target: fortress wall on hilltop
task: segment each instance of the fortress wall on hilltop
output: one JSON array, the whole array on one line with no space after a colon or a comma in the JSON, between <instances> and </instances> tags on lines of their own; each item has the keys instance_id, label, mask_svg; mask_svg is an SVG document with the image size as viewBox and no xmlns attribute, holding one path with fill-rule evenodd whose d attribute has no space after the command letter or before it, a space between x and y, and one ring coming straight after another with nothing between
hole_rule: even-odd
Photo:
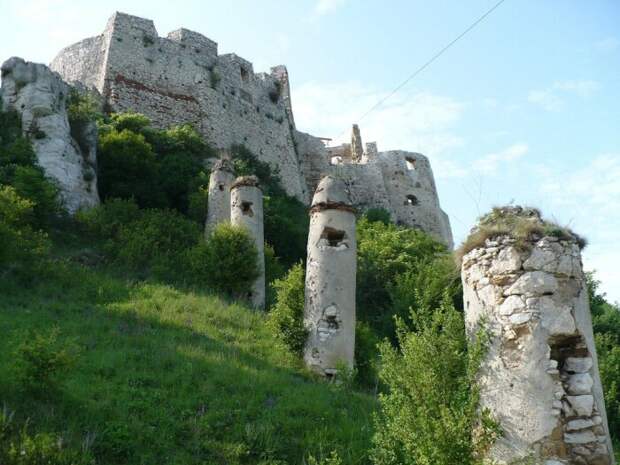
<instances>
[{"instance_id":1,"label":"fortress wall on hilltop","mask_svg":"<svg viewBox=\"0 0 620 465\"><path fill-rule=\"evenodd\" d=\"M198 33L182 29L170 33L167 38L159 37L152 21L123 14L117 12L110 20L102 36L82 41L63 50L53 61L52 68L69 80L78 80L97 87L113 111L133 110L149 116L158 128L187 122L195 125L210 143L219 148L227 148L234 144L244 144L263 161L278 169L287 192L307 203L308 197L305 184L298 175L300 171L280 82L276 77L263 73L255 74L250 62L234 54L218 55L216 43Z\"/></svg>"}]
</instances>

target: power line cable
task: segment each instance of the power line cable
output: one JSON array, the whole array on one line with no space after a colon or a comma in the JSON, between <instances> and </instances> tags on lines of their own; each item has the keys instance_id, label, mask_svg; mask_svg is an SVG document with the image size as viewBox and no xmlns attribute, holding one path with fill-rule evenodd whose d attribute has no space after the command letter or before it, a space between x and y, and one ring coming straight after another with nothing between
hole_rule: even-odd
<instances>
[{"instance_id":1,"label":"power line cable","mask_svg":"<svg viewBox=\"0 0 620 465\"><path fill-rule=\"evenodd\" d=\"M485 19L506 0L500 0L488 10L453 40L441 49L426 62L416 70L386 96L381 99L372 107L367 111L357 120L358 122L364 119L365 117L376 109L387 100L395 94L437 59L457 42L472 30Z\"/></svg>"}]
</instances>

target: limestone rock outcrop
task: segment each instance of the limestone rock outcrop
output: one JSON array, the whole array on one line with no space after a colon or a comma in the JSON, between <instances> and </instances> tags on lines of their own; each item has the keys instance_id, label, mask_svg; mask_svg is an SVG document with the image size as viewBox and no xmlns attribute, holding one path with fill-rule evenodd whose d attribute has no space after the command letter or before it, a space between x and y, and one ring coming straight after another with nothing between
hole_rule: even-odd
<instances>
[{"instance_id":1,"label":"limestone rock outcrop","mask_svg":"<svg viewBox=\"0 0 620 465\"><path fill-rule=\"evenodd\" d=\"M352 370L354 363L355 333L356 318L355 309L356 279L356 222L355 215L346 186L343 181L327 175L320 182L314 196L310 213L310 227L308 239L305 291L304 325L308 332L304 353L304 361L309 368L323 376L334 377L342 366Z\"/></svg>"},{"instance_id":2,"label":"limestone rock outcrop","mask_svg":"<svg viewBox=\"0 0 620 465\"><path fill-rule=\"evenodd\" d=\"M254 176L244 176L236 179L230 187L230 216L232 224L246 229L254 241L258 254L258 265L259 275L255 281L248 296L242 296L251 302L252 306L257 309L264 309L266 293L265 286L264 234L263 201L263 195L258 183L258 179Z\"/></svg>"},{"instance_id":3,"label":"limestone rock outcrop","mask_svg":"<svg viewBox=\"0 0 620 465\"><path fill-rule=\"evenodd\" d=\"M73 134L79 139L79 143L73 136L67 113L67 102L71 87L45 65L27 62L20 58L14 57L4 62L1 68L2 82L2 110L7 111L15 111L20 115L23 132L30 137L40 165L48 177L57 182L65 208L72 214L79 209L95 206L100 202L97 191L96 166L97 131L94 122L74 129Z\"/></svg>"},{"instance_id":4,"label":"limestone rock outcrop","mask_svg":"<svg viewBox=\"0 0 620 465\"><path fill-rule=\"evenodd\" d=\"M505 433L490 449L486 458L494 464L532 463L546 465L609 465L614 462L595 347L585 278L582 267L580 249L576 239L568 234L558 237L534 233L529 239L516 239L506 235L487 239L463 257L462 270L466 324L469 334L473 335L483 322L490 336L490 345L479 376L481 408L488 408ZM543 224L541 219L535 217L527 220Z\"/></svg>"}]
</instances>

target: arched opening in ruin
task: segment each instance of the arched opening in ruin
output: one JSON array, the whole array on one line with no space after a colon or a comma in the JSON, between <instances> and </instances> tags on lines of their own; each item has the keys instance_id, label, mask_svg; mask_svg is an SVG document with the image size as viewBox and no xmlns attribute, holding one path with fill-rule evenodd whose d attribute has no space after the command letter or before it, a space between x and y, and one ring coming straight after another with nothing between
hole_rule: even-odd
<instances>
[{"instance_id":1,"label":"arched opening in ruin","mask_svg":"<svg viewBox=\"0 0 620 465\"><path fill-rule=\"evenodd\" d=\"M410 157L406 157L405 159L408 171L409 170L415 170L416 168L416 161L414 158Z\"/></svg>"},{"instance_id":2,"label":"arched opening in ruin","mask_svg":"<svg viewBox=\"0 0 620 465\"><path fill-rule=\"evenodd\" d=\"M253 212L252 207L253 203L248 201L243 201L241 204L241 210L243 215L252 217L253 216Z\"/></svg>"},{"instance_id":3,"label":"arched opening in ruin","mask_svg":"<svg viewBox=\"0 0 620 465\"><path fill-rule=\"evenodd\" d=\"M414 206L419 205L419 201L417 197L414 195L410 194L406 196L406 199L404 204L407 205Z\"/></svg>"},{"instance_id":4,"label":"arched opening in ruin","mask_svg":"<svg viewBox=\"0 0 620 465\"><path fill-rule=\"evenodd\" d=\"M325 239L330 247L337 247L341 245L347 246L343 242L346 236L345 231L339 230L329 227L324 227L324 228L321 234L321 239Z\"/></svg>"},{"instance_id":5,"label":"arched opening in ruin","mask_svg":"<svg viewBox=\"0 0 620 465\"><path fill-rule=\"evenodd\" d=\"M219 183L218 188L220 191L224 191L224 186L223 184L220 184Z\"/></svg>"}]
</instances>

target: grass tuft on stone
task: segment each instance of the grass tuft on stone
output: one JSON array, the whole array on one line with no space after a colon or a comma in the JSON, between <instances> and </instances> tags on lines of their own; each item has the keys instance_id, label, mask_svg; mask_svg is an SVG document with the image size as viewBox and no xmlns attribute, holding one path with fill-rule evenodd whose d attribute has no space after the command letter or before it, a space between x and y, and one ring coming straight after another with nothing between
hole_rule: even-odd
<instances>
[{"instance_id":1,"label":"grass tuft on stone","mask_svg":"<svg viewBox=\"0 0 620 465\"><path fill-rule=\"evenodd\" d=\"M548 220L543 219L540 210L531 207L511 206L494 207L491 212L479 218L478 224L462 244L455 252L456 261L460 264L464 255L477 248L484 246L485 242L501 236L508 236L516 240L516 247L523 249L527 248L530 242L546 236L556 237L561 240L576 241L582 250L587 244L587 240L566 227L561 226Z\"/></svg>"}]
</instances>

